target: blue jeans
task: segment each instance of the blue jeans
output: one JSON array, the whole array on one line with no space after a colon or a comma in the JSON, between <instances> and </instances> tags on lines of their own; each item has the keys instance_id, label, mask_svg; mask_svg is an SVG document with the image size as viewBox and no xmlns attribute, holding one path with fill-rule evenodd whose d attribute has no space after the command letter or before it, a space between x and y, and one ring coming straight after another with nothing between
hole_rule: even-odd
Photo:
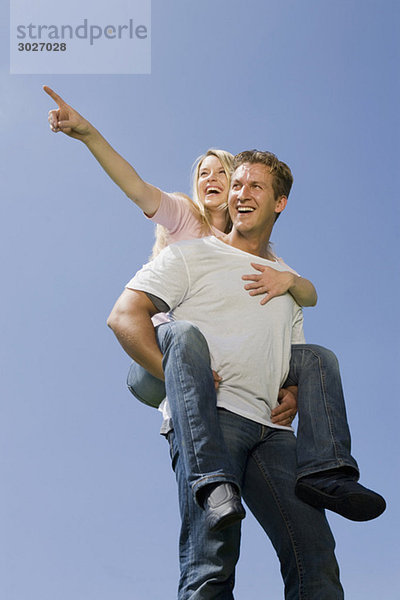
<instances>
[{"instance_id":1,"label":"blue jeans","mask_svg":"<svg viewBox=\"0 0 400 600\"><path fill-rule=\"evenodd\" d=\"M338 360L333 352L318 345L304 344L297 344L291 346L291 357L289 375L284 385L298 385L297 475L298 479L306 475L344 466L355 475L359 475L358 465L351 454L351 441L347 418Z\"/></svg>"},{"instance_id":2,"label":"blue jeans","mask_svg":"<svg viewBox=\"0 0 400 600\"><path fill-rule=\"evenodd\" d=\"M234 469L226 453L226 449L217 418L216 397L207 343L199 329L184 320L163 324L156 328L157 340L164 357L163 362L166 384L148 373L136 363L132 364L128 376L128 388L141 401L157 407L167 392L171 410L173 426L189 482L195 494L207 483L227 481L236 484L240 490L240 483L234 475ZM340 467L348 467L358 476L357 463L351 455L350 434L347 421L339 367L336 356L330 351L318 345L292 345L292 353L288 378L285 385L298 385L298 407L299 423L297 437L297 477Z\"/></svg>"},{"instance_id":3,"label":"blue jeans","mask_svg":"<svg viewBox=\"0 0 400 600\"><path fill-rule=\"evenodd\" d=\"M338 567L334 553L335 543L323 510L316 509L299 500L294 493L296 477L296 440L293 433L264 426L223 409L218 409L219 425L246 503L270 539L278 555L285 588L285 600L342 600L344 596L339 579ZM194 500L177 439L174 430L168 434L172 463L178 484L180 513L182 523L180 537L180 574L178 600L232 600L235 576L235 568L239 555L241 524L237 524L217 533L210 532L204 521L205 513ZM265 598L269 597L267 588Z\"/></svg>"}]
</instances>

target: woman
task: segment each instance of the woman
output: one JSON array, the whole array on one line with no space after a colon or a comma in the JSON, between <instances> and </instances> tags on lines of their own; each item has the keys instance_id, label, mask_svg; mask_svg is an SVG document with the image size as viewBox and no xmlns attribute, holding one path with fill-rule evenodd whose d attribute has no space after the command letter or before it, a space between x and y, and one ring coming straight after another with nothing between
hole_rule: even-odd
<instances>
[{"instance_id":1,"label":"woman","mask_svg":"<svg viewBox=\"0 0 400 600\"><path fill-rule=\"evenodd\" d=\"M181 194L167 194L141 179L132 166L117 153L91 124L68 105L53 91L45 85L44 90L57 102L58 109L49 111L49 123L53 132L62 132L86 144L88 148L111 178L143 211L147 217L165 229L159 230L154 252L159 252L162 246L176 241L211 235L223 236L230 226L227 210L227 202L230 180L230 164L233 156L221 150L210 150L198 159L194 173L193 201ZM289 427L296 413L296 404L293 393L298 382L308 397L312 391L316 403L324 405L325 397L318 398L319 382L324 379L334 387L340 416L335 415L336 422L333 427L328 410L318 414L317 430L331 432L336 426L340 431L345 459L337 460L337 440L331 439L332 454L327 457L326 452L319 465L316 453L305 453L308 462L300 470L299 477L303 479L320 471L346 469L346 476L350 471L354 480L358 477L358 465L350 455L350 439L344 407L339 370L331 352L317 346L292 347L290 386L280 391L280 404L271 412L271 422L278 427ZM264 294L261 304L268 302L271 298L289 292L301 306L311 306L316 304L316 294L313 284L290 270L279 272L273 268L251 263L256 273L242 275L243 281L251 281L243 287L252 295ZM128 378L130 389L139 399L156 407L165 395L163 382L134 363ZM298 446L307 448L307 431L312 430L313 409L310 405L302 418L299 400L299 427ZM373 518L382 512L382 503L378 501L379 506L371 512L368 508L361 518L355 517L348 505L332 509L346 517L361 520ZM213 523L213 529L219 529L231 524L229 516ZM196 499L207 507L207 493L213 490L203 490L202 497ZM175 407L172 413L173 421L178 420L182 407ZM164 417L170 417L165 401L162 406ZM270 259L282 263L269 248ZM215 388L220 384L218 374L214 373ZM320 441L321 445L328 446L322 434ZM302 420L305 425L303 437L301 425ZM323 418L326 422L326 428L322 427ZM318 485L325 486L324 481L319 481Z\"/></svg>"}]
</instances>

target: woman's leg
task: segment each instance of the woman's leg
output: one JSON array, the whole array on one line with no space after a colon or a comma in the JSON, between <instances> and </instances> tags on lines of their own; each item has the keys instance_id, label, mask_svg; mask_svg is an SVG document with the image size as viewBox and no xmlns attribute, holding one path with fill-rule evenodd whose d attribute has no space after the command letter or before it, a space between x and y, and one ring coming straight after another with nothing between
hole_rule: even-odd
<instances>
[{"instance_id":1,"label":"woman's leg","mask_svg":"<svg viewBox=\"0 0 400 600\"><path fill-rule=\"evenodd\" d=\"M327 508L351 520L364 521L376 518L386 509L386 503L382 496L358 483L359 472L357 464L351 453L351 444L339 367L337 359L333 352L317 345L293 345L289 376L286 384L291 385L298 385L298 407L299 423L297 437L297 475L296 494L304 501L316 507Z\"/></svg>"},{"instance_id":2,"label":"woman's leg","mask_svg":"<svg viewBox=\"0 0 400 600\"><path fill-rule=\"evenodd\" d=\"M189 481L195 495L205 485L216 483L229 482L239 486L229 460L217 416L215 385L210 365L209 349L204 337L198 328L186 321L174 321L157 327L156 332L157 340L163 355L163 363L166 392L171 412L174 432Z\"/></svg>"},{"instance_id":3,"label":"woman's leg","mask_svg":"<svg viewBox=\"0 0 400 600\"><path fill-rule=\"evenodd\" d=\"M298 385L298 415L299 421L297 435L297 473L299 477L339 467L349 467L357 476L359 471L356 461L351 455L351 443L339 367L337 359L333 352L321 346L306 344L297 344L292 346L290 369L286 385Z\"/></svg>"}]
</instances>

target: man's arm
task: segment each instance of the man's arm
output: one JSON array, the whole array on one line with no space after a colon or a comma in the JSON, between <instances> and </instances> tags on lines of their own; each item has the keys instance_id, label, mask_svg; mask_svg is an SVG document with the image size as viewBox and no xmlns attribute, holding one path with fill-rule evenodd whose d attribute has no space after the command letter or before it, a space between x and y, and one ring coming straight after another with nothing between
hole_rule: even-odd
<instances>
[{"instance_id":1,"label":"man's arm","mask_svg":"<svg viewBox=\"0 0 400 600\"><path fill-rule=\"evenodd\" d=\"M260 274L256 273L248 275L244 275L242 279L248 281L253 281L253 283L247 284L243 287L252 295L266 294L259 304L264 305L274 297L282 295L289 292L300 306L315 306L317 302L317 294L314 285L308 280L289 271L279 271L271 267L251 262L251 266L260 272Z\"/></svg>"},{"instance_id":2,"label":"man's arm","mask_svg":"<svg viewBox=\"0 0 400 600\"><path fill-rule=\"evenodd\" d=\"M159 189L143 181L132 166L121 156L117 153L94 126L70 106L48 86L43 86L44 91L58 104L58 109L49 111L48 121L53 132L61 132L84 143L105 171L127 196L141 208L148 216L152 216L157 212L161 199L161 193Z\"/></svg>"},{"instance_id":3,"label":"man's arm","mask_svg":"<svg viewBox=\"0 0 400 600\"><path fill-rule=\"evenodd\" d=\"M157 344L154 327L150 318L159 311L144 292L129 289L125 289L117 301L107 321L107 325L112 329L122 347L133 360L145 368L146 370L159 379L164 380L164 374L162 366L162 354Z\"/></svg>"}]
</instances>

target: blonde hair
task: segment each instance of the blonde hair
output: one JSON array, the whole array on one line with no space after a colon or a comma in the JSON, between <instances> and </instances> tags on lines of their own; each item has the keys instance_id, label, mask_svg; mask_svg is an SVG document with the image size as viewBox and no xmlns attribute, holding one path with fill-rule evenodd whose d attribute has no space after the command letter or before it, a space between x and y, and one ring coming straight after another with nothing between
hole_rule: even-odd
<instances>
[{"instance_id":1,"label":"blonde hair","mask_svg":"<svg viewBox=\"0 0 400 600\"><path fill-rule=\"evenodd\" d=\"M197 158L192 167L192 180L193 200L185 194L179 192L173 194L182 198L188 205L197 218L201 225L201 232L203 236L209 235L213 232L209 212L199 198L198 189L198 181L201 165L204 159L209 156L213 156L217 157L224 169L228 180L228 186L230 185L231 171L234 156L227 151L215 149L209 149L207 152ZM151 261L160 253L162 249L169 245L170 241L170 233L163 225L157 225L155 231L155 241L150 258ZM227 202L221 205L221 210L225 210L227 217L224 233L228 233L232 225L227 208Z\"/></svg>"}]
</instances>

